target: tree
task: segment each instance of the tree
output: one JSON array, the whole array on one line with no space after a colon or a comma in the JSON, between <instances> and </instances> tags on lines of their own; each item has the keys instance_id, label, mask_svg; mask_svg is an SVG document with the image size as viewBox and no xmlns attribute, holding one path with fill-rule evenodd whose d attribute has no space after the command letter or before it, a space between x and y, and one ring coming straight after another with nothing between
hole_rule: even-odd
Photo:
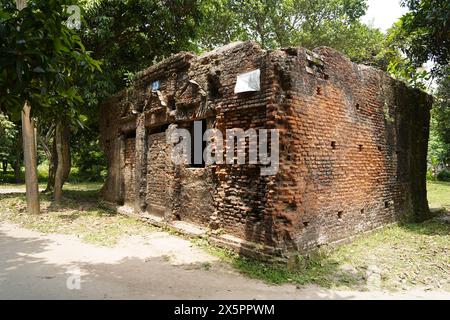
<instances>
[{"instance_id":1,"label":"tree","mask_svg":"<svg viewBox=\"0 0 450 320\"><path fill-rule=\"evenodd\" d=\"M99 146L99 134L98 123L99 111L98 104L114 93L122 89L131 83L134 74L149 66L155 62L180 51L193 51L197 49L193 41L197 34L198 26L202 16L199 6L200 0L98 0L85 2L83 16L86 26L82 34L83 42L94 58L102 62L103 72L95 74L95 81L87 82L82 77L76 80L77 85L80 89L85 103L78 110L78 116L73 118L71 125L72 129L72 142L77 141L72 146L73 161L78 168L81 175L93 179L98 179L106 166L106 160Z\"/></svg>"},{"instance_id":2,"label":"tree","mask_svg":"<svg viewBox=\"0 0 450 320\"><path fill-rule=\"evenodd\" d=\"M389 63L388 70L395 77L405 81L412 86L426 90L430 92L433 78L438 87L433 93L435 100L431 114L430 137L428 157L435 175L440 167L441 168L450 162L450 108L449 104L450 78L449 58L450 42L450 29L449 25L450 17L450 2L437 0L403 0L401 4L411 10L403 16L389 31L386 48ZM430 72L426 70L423 65L430 62L433 66Z\"/></svg>"},{"instance_id":3,"label":"tree","mask_svg":"<svg viewBox=\"0 0 450 320\"><path fill-rule=\"evenodd\" d=\"M29 213L39 213L39 203L37 179L35 133L35 120L37 116L44 117L50 113L60 116L70 116L70 109L81 100L76 88L72 86L71 78L73 74L81 69L93 72L95 68L99 68L98 63L89 56L75 30L68 27L67 22L69 16L65 6L72 5L73 1L60 0L38 1L20 1L16 4L20 10L16 9L10 1L2 0L0 10L0 34L3 41L0 44L0 103L13 117L18 115L21 109L22 121L22 128L27 196L27 205ZM58 112L48 110L57 107Z\"/></svg>"},{"instance_id":4,"label":"tree","mask_svg":"<svg viewBox=\"0 0 450 320\"><path fill-rule=\"evenodd\" d=\"M415 67L420 67L428 61L434 62L433 74L438 77L444 76L449 62L450 46L450 27L449 23L450 19L450 2L439 0L402 0L402 5L408 7L410 11L403 16L400 20L400 27L396 35L397 41L401 49L411 61Z\"/></svg>"},{"instance_id":5,"label":"tree","mask_svg":"<svg viewBox=\"0 0 450 320\"><path fill-rule=\"evenodd\" d=\"M93 52L93 57L103 62L104 72L97 80L101 81L93 91L107 96L126 86L129 76L149 66L156 60L161 59L173 53L186 50L196 50L191 40L195 38L198 22L201 17L197 0L99 0L86 7L84 18L86 22L87 28L83 35L83 41L88 49Z\"/></svg>"},{"instance_id":6,"label":"tree","mask_svg":"<svg viewBox=\"0 0 450 320\"><path fill-rule=\"evenodd\" d=\"M435 96L435 102L432 111L431 131L430 154L430 159L436 164L441 165L441 167L447 167L450 163L450 68L447 68L446 72L447 76L445 76L439 81Z\"/></svg>"},{"instance_id":7,"label":"tree","mask_svg":"<svg viewBox=\"0 0 450 320\"><path fill-rule=\"evenodd\" d=\"M71 140L73 144L72 152L74 165L78 168L78 175L81 179L94 181L99 180L105 177L107 164L106 158L101 149L99 142L98 123L96 117L83 117L83 128L81 129L75 130L71 136Z\"/></svg>"},{"instance_id":8,"label":"tree","mask_svg":"<svg viewBox=\"0 0 450 320\"><path fill-rule=\"evenodd\" d=\"M211 0L202 2L202 13L210 19L204 19L200 27L197 43L202 49L210 49L236 40L256 40L266 49L291 46L301 46L311 49L323 45L332 47L346 54L355 62L377 65L383 42L383 34L378 30L361 23L359 19L367 10L366 0L251 0L247 1L231 0Z\"/></svg>"},{"instance_id":9,"label":"tree","mask_svg":"<svg viewBox=\"0 0 450 320\"><path fill-rule=\"evenodd\" d=\"M44 191L46 193L52 193L55 189L55 179L59 161L56 143L56 122L57 116L53 116L48 119L41 118L38 124L37 137L38 143L48 160L48 172L47 185ZM62 134L62 155L63 153L62 162L62 183L61 187L68 178L71 168L70 133L70 125L65 124Z\"/></svg>"}]
</instances>

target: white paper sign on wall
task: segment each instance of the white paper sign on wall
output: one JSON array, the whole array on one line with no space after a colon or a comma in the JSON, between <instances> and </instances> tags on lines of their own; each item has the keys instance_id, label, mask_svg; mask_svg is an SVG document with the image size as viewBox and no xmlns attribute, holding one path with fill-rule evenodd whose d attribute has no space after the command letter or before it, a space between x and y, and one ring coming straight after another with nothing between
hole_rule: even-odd
<instances>
[{"instance_id":1,"label":"white paper sign on wall","mask_svg":"<svg viewBox=\"0 0 450 320\"><path fill-rule=\"evenodd\" d=\"M252 71L240 74L237 77L237 79L234 92L236 93L253 92L260 91L260 69L257 69Z\"/></svg>"}]
</instances>

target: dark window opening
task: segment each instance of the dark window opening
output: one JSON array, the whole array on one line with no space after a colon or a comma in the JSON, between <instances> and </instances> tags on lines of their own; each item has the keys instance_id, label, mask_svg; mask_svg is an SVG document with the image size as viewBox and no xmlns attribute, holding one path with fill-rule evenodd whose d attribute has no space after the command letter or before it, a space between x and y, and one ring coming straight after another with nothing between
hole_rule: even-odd
<instances>
[{"instance_id":1,"label":"dark window opening","mask_svg":"<svg viewBox=\"0 0 450 320\"><path fill-rule=\"evenodd\" d=\"M316 91L317 95L321 95L322 93L322 91L320 87L317 87Z\"/></svg>"},{"instance_id":2,"label":"dark window opening","mask_svg":"<svg viewBox=\"0 0 450 320\"><path fill-rule=\"evenodd\" d=\"M149 128L148 130L148 134L164 133L168 128L169 126L169 124L165 124L163 125L157 126Z\"/></svg>"},{"instance_id":3,"label":"dark window opening","mask_svg":"<svg viewBox=\"0 0 450 320\"><path fill-rule=\"evenodd\" d=\"M363 145L360 144L358 147L359 151L362 151L363 149Z\"/></svg>"},{"instance_id":4,"label":"dark window opening","mask_svg":"<svg viewBox=\"0 0 450 320\"><path fill-rule=\"evenodd\" d=\"M211 99L217 99L221 97L220 90L221 85L219 77L220 75L220 71L218 71L214 74L208 74L208 93Z\"/></svg>"},{"instance_id":5,"label":"dark window opening","mask_svg":"<svg viewBox=\"0 0 450 320\"><path fill-rule=\"evenodd\" d=\"M130 130L132 131L127 131L123 133L124 138L127 139L136 138L136 130Z\"/></svg>"},{"instance_id":6,"label":"dark window opening","mask_svg":"<svg viewBox=\"0 0 450 320\"><path fill-rule=\"evenodd\" d=\"M203 141L203 136L207 129L207 123L206 118L202 120L198 120L194 121L190 124L189 130L191 137L191 145L190 154L191 158L190 165L191 168L205 168L205 162L203 156L203 151L206 147L206 141ZM194 147L197 146L197 148Z\"/></svg>"},{"instance_id":7,"label":"dark window opening","mask_svg":"<svg viewBox=\"0 0 450 320\"><path fill-rule=\"evenodd\" d=\"M176 109L176 105L175 98L173 96L169 96L168 99L168 106L169 110L173 111L174 110Z\"/></svg>"},{"instance_id":8,"label":"dark window opening","mask_svg":"<svg viewBox=\"0 0 450 320\"><path fill-rule=\"evenodd\" d=\"M297 209L297 204L292 202L293 203L289 203L286 209L288 211L296 211Z\"/></svg>"},{"instance_id":9,"label":"dark window opening","mask_svg":"<svg viewBox=\"0 0 450 320\"><path fill-rule=\"evenodd\" d=\"M338 219L342 219L343 215L343 211L338 211Z\"/></svg>"},{"instance_id":10,"label":"dark window opening","mask_svg":"<svg viewBox=\"0 0 450 320\"><path fill-rule=\"evenodd\" d=\"M385 201L385 208L389 208L390 206L390 202L389 201Z\"/></svg>"},{"instance_id":11,"label":"dark window opening","mask_svg":"<svg viewBox=\"0 0 450 320\"><path fill-rule=\"evenodd\" d=\"M360 106L358 102L356 105L356 110L360 110Z\"/></svg>"},{"instance_id":12,"label":"dark window opening","mask_svg":"<svg viewBox=\"0 0 450 320\"><path fill-rule=\"evenodd\" d=\"M359 211L361 212L359 213L364 214L365 211L364 208Z\"/></svg>"},{"instance_id":13,"label":"dark window opening","mask_svg":"<svg viewBox=\"0 0 450 320\"><path fill-rule=\"evenodd\" d=\"M308 221L304 221L303 224L304 227L306 227L310 224L309 223Z\"/></svg>"},{"instance_id":14,"label":"dark window opening","mask_svg":"<svg viewBox=\"0 0 450 320\"><path fill-rule=\"evenodd\" d=\"M335 150L336 148L336 141L332 141L331 144L332 149Z\"/></svg>"}]
</instances>

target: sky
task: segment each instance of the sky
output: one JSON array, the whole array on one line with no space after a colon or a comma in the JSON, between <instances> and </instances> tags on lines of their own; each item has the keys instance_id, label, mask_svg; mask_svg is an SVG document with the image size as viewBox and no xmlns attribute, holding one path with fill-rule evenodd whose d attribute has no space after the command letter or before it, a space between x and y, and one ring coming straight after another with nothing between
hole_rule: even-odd
<instances>
[{"instance_id":1,"label":"sky","mask_svg":"<svg viewBox=\"0 0 450 320\"><path fill-rule=\"evenodd\" d=\"M368 9L365 16L361 18L364 23L371 24L376 27L384 31L391 27L393 23L405 13L407 12L407 9L400 6L400 0L368 0Z\"/></svg>"}]
</instances>

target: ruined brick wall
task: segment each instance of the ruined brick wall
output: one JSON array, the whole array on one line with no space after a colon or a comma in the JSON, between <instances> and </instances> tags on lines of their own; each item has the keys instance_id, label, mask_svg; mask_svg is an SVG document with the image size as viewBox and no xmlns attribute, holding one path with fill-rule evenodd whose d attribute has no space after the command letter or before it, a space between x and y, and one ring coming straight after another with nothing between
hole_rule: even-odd
<instances>
[{"instance_id":1,"label":"ruined brick wall","mask_svg":"<svg viewBox=\"0 0 450 320\"><path fill-rule=\"evenodd\" d=\"M300 49L287 51L288 56L281 55L276 67L280 72L280 89L279 120L283 150L280 161L282 169L278 178L277 192L272 205L276 215L275 232L279 246L286 246L301 250L336 241L407 217L421 219L427 216L428 208L425 191L425 178L430 99L427 95L419 91L409 89L402 83L395 81L384 73L373 68L354 64L335 50L328 48L320 48L315 50L319 57ZM301 73L294 70L306 70Z\"/></svg>"},{"instance_id":2,"label":"ruined brick wall","mask_svg":"<svg viewBox=\"0 0 450 320\"><path fill-rule=\"evenodd\" d=\"M242 239L272 246L281 250L304 250L346 238L400 219L422 219L428 216L425 180L430 98L422 92L410 89L376 69L355 64L331 48L317 48L314 53L301 48L270 51L263 51L254 41L229 45L198 57L189 53L180 53L142 72L134 87L115 96L103 105L101 121L102 143L108 158L109 172L103 191L106 200L133 207L137 214L155 214L170 220L182 220L223 230ZM166 141L166 134L173 128L189 128L194 120L203 120L207 127L222 130L237 128L248 129L280 129L280 169L276 176L261 176L261 165L211 165L195 168L185 165L174 165L169 159L172 146ZM255 69L261 70L261 88L259 92L234 94L237 75ZM135 150L128 145L135 135ZM150 89L156 80L159 85L157 90Z\"/></svg>"}]
</instances>

